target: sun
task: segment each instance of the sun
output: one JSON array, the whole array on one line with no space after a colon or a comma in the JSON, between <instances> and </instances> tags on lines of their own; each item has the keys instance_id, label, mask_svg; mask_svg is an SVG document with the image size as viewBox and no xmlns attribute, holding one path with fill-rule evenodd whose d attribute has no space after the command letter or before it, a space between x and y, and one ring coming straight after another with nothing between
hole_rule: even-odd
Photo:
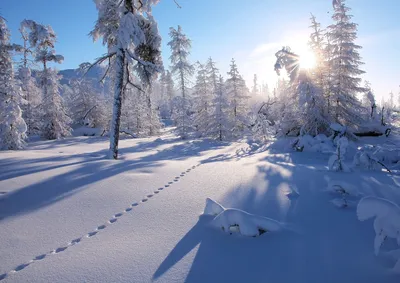
<instances>
[{"instance_id":1,"label":"sun","mask_svg":"<svg viewBox=\"0 0 400 283\"><path fill-rule=\"evenodd\" d=\"M314 53L309 50L305 50L299 54L299 64L300 68L305 69L311 69L315 67L316 63L316 61Z\"/></svg>"}]
</instances>

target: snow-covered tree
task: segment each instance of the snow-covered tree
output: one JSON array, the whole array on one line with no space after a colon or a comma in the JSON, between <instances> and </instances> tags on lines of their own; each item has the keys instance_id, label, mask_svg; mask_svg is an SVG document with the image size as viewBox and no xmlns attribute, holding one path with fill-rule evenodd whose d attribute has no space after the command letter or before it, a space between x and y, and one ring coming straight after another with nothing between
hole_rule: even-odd
<instances>
[{"instance_id":1,"label":"snow-covered tree","mask_svg":"<svg viewBox=\"0 0 400 283\"><path fill-rule=\"evenodd\" d=\"M17 76L20 82L20 85L25 103L21 106L23 113L23 117L27 125L27 135L34 134L38 134L40 131L40 125L41 119L40 106L42 98L41 95L41 90L38 88L36 80L32 75L29 62L32 62L28 56L32 55L33 51L28 44L29 42L29 34L25 26L21 23L20 30L24 45L22 51L23 54L22 61L19 67Z\"/></svg>"},{"instance_id":2,"label":"snow-covered tree","mask_svg":"<svg viewBox=\"0 0 400 283\"><path fill-rule=\"evenodd\" d=\"M13 68L12 57L10 52L14 50L20 49L20 47L16 45L10 44L10 33L4 18L0 17L0 149L12 150L24 148L25 143L27 126L22 116L20 105L22 99L20 90L17 86L15 81Z\"/></svg>"},{"instance_id":3,"label":"snow-covered tree","mask_svg":"<svg viewBox=\"0 0 400 283\"><path fill-rule=\"evenodd\" d=\"M44 113L43 117L42 132L42 136L48 139L58 139L71 135L71 130L70 125L72 121L68 116L66 112L66 107L64 107L64 103L63 99L60 94L60 82L61 76L59 75L57 70L50 68L46 68L42 77L42 81L41 85L46 89L46 95L44 95L42 104Z\"/></svg>"},{"instance_id":4,"label":"snow-covered tree","mask_svg":"<svg viewBox=\"0 0 400 283\"><path fill-rule=\"evenodd\" d=\"M170 42L168 44L171 49L171 54L170 58L172 66L171 67L171 71L178 81L178 86L180 90L182 98L179 106L178 113L174 113L175 119L177 125L177 129L179 134L182 139L186 138L190 127L188 114L187 91L189 80L194 72L194 66L189 62L188 57L190 54L191 45L191 41L183 32L181 26L176 29L171 26L169 34L171 38Z\"/></svg>"},{"instance_id":5,"label":"snow-covered tree","mask_svg":"<svg viewBox=\"0 0 400 283\"><path fill-rule=\"evenodd\" d=\"M337 141L337 147L336 151L329 159L328 164L329 170L334 171L343 171L347 172L350 170L348 166L344 162L347 149L348 145L348 140L346 137L342 136Z\"/></svg>"},{"instance_id":6,"label":"snow-covered tree","mask_svg":"<svg viewBox=\"0 0 400 283\"><path fill-rule=\"evenodd\" d=\"M323 90L320 86L316 85L310 74L307 70L300 70L296 92L298 96L300 114L301 120L300 119L301 127L301 134L308 134L313 136L317 136L319 134L327 133L329 129L330 122L324 114L324 102Z\"/></svg>"},{"instance_id":7,"label":"snow-covered tree","mask_svg":"<svg viewBox=\"0 0 400 283\"><path fill-rule=\"evenodd\" d=\"M163 98L160 109L161 116L164 118L171 118L172 114L173 106L173 99L175 95L174 82L171 72L168 69L164 74L164 75L160 81L162 88Z\"/></svg>"},{"instance_id":8,"label":"snow-covered tree","mask_svg":"<svg viewBox=\"0 0 400 283\"><path fill-rule=\"evenodd\" d=\"M377 105L376 104L375 97L371 88L371 86L369 82L367 81L365 84L364 89L365 89L363 98L363 102L364 106L368 109L370 109L370 111L369 115L371 119L374 119L376 112Z\"/></svg>"},{"instance_id":9,"label":"snow-covered tree","mask_svg":"<svg viewBox=\"0 0 400 283\"><path fill-rule=\"evenodd\" d=\"M287 46L276 52L275 57L277 58L276 62L274 66L274 69L279 76L282 69L286 69L285 70L290 79L290 82L293 83L298 77L298 73L300 68L299 63L299 55L293 52L292 51L290 47Z\"/></svg>"},{"instance_id":10,"label":"snow-covered tree","mask_svg":"<svg viewBox=\"0 0 400 283\"><path fill-rule=\"evenodd\" d=\"M48 139L58 139L64 137L69 136L71 132L70 124L71 120L68 116L65 109L63 99L60 95L60 82L61 77L55 69L48 68L48 63L50 62L61 63L65 58L61 55L56 54L54 48L56 40L56 35L51 26L46 26L39 24L32 20L23 20L22 26L29 30L29 38L30 46L35 48L35 61L44 65L40 77L40 86L43 92L42 96L43 100L41 105L43 115L41 129L41 135Z\"/></svg>"},{"instance_id":11,"label":"snow-covered tree","mask_svg":"<svg viewBox=\"0 0 400 283\"><path fill-rule=\"evenodd\" d=\"M317 22L315 15L311 15L311 24L310 28L312 29L312 33L310 35L309 45L315 57L315 65L312 70L314 84L320 88L325 91L326 83L326 50L325 52L326 45L324 39L324 32L321 28L320 22Z\"/></svg>"},{"instance_id":12,"label":"snow-covered tree","mask_svg":"<svg viewBox=\"0 0 400 283\"><path fill-rule=\"evenodd\" d=\"M252 91L251 92L252 96L257 96L259 93L259 88L257 74L254 74L253 81Z\"/></svg>"},{"instance_id":13,"label":"snow-covered tree","mask_svg":"<svg viewBox=\"0 0 400 283\"><path fill-rule=\"evenodd\" d=\"M247 88L244 80L239 73L236 63L234 59L231 60L230 71L226 74L228 74L228 79L226 80L226 84L227 98L232 111L231 114L233 135L238 136L239 132L243 131L246 125L246 119L248 112L247 101L249 97Z\"/></svg>"},{"instance_id":14,"label":"snow-covered tree","mask_svg":"<svg viewBox=\"0 0 400 283\"><path fill-rule=\"evenodd\" d=\"M208 128L210 123L211 106L213 98L213 87L210 83L208 79L206 66L198 62L198 70L195 84L193 94L192 92L194 107L194 124L196 131L199 136L204 136L208 132Z\"/></svg>"},{"instance_id":15,"label":"snow-covered tree","mask_svg":"<svg viewBox=\"0 0 400 283\"><path fill-rule=\"evenodd\" d=\"M233 125L230 120L230 111L229 104L227 99L225 86L224 81L222 76L220 75L218 80L216 84L215 92L215 96L213 102L213 106L211 110L211 116L208 133L208 136L216 138L221 141L226 139L230 137Z\"/></svg>"},{"instance_id":16,"label":"snow-covered tree","mask_svg":"<svg viewBox=\"0 0 400 283\"><path fill-rule=\"evenodd\" d=\"M152 82L155 78L157 72L161 70L162 64L160 57L161 37L160 37L157 25L151 13L151 6L157 4L158 0L94 0L98 11L98 19L94 29L91 34L95 40L102 38L103 44L107 46L108 52L106 55L98 59L95 63L101 63L108 60L112 63L108 66L112 71L115 85L114 90L113 116L112 118L110 136L110 158L117 159L122 107L122 100L126 89L128 85L143 91L150 87ZM136 84L131 76L131 69L135 72L141 84ZM149 111L151 108L151 100L147 99L147 104Z\"/></svg>"},{"instance_id":17,"label":"snow-covered tree","mask_svg":"<svg viewBox=\"0 0 400 283\"><path fill-rule=\"evenodd\" d=\"M331 69L330 88L333 112L334 118L337 123L343 124L352 127L359 125L362 121L361 113L363 112L363 108L356 95L364 90L360 85L361 79L359 76L364 73L359 67L363 64L358 51L362 47L354 43L357 38L357 24L351 22L352 17L349 13L350 9L345 4L345 0L336 0L334 3L334 12L332 18L335 23L328 27L329 49L327 50L330 54L329 64Z\"/></svg>"},{"instance_id":18,"label":"snow-covered tree","mask_svg":"<svg viewBox=\"0 0 400 283\"><path fill-rule=\"evenodd\" d=\"M70 81L70 87L71 91L67 95L67 101L70 111L75 123L80 124L84 124L90 127L97 128L107 128L110 117L108 117L108 101L104 94L95 89L91 81L84 77Z\"/></svg>"}]
</instances>

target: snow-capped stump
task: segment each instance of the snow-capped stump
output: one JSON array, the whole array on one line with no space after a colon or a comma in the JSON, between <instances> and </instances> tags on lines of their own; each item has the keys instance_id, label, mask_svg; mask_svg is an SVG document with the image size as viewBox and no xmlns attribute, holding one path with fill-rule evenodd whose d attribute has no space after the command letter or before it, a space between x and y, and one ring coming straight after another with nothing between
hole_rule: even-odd
<instances>
[{"instance_id":1,"label":"snow-capped stump","mask_svg":"<svg viewBox=\"0 0 400 283\"><path fill-rule=\"evenodd\" d=\"M225 209L222 205L215 201L209 198L206 199L206 205L203 214L206 215L210 215L215 216L219 214L225 210Z\"/></svg>"},{"instance_id":2,"label":"snow-capped stump","mask_svg":"<svg viewBox=\"0 0 400 283\"><path fill-rule=\"evenodd\" d=\"M357 215L359 220L363 221L367 220L371 218L375 218L373 226L376 234L374 242L374 249L375 255L378 255L382 245L388 237L393 238L397 240L397 243L400 247L400 207L396 204L387 200L382 198L370 197L364 197L359 203L357 207ZM400 272L400 254L396 250L391 254L396 256L397 261L394 267L395 272Z\"/></svg>"},{"instance_id":3,"label":"snow-capped stump","mask_svg":"<svg viewBox=\"0 0 400 283\"><path fill-rule=\"evenodd\" d=\"M260 235L266 232L270 232L279 231L284 229L284 225L277 221L269 218L251 214L241 210L235 209L226 209L219 214L213 219L212 224L213 226L221 229L225 232L230 233L237 232L244 236L248 236L255 237Z\"/></svg>"}]
</instances>

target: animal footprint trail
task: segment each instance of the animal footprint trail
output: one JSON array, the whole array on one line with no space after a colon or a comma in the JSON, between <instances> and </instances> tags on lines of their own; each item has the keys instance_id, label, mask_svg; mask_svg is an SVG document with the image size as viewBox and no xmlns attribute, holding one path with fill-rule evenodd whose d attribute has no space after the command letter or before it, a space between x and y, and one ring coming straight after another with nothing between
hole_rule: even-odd
<instances>
[{"instance_id":1,"label":"animal footprint trail","mask_svg":"<svg viewBox=\"0 0 400 283\"><path fill-rule=\"evenodd\" d=\"M0 274L0 281L4 280L13 274L19 272L23 270L33 263L43 260L51 255L55 255L61 253L71 247L81 242L83 238L90 238L96 235L101 231L108 227L104 224L99 226L93 231L88 233L84 236L75 239L70 241L66 246L62 246L55 249L47 253L42 254L35 257L28 262L19 265L12 270L6 273ZM158 194L165 189L169 187L179 180L192 170L201 165L201 164L189 168L185 171L181 172L181 174L165 185L157 189L151 194L149 194L139 202L135 202L131 204L131 207L126 208L124 211L116 214L110 219L106 222L109 224L113 224L116 223L119 217L123 216L125 212L129 212L133 210L133 208L137 206L141 203L145 203L151 198ZM8 193L0 190L0 196L7 194Z\"/></svg>"}]
</instances>

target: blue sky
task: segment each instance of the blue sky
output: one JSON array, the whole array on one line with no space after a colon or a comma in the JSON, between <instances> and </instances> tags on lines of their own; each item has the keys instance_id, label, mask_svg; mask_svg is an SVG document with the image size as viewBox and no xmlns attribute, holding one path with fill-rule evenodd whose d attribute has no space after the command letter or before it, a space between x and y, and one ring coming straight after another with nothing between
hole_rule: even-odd
<instances>
[{"instance_id":1,"label":"blue sky","mask_svg":"<svg viewBox=\"0 0 400 283\"><path fill-rule=\"evenodd\" d=\"M232 56L236 59L240 71L250 87L253 75L257 74L260 82L265 81L272 87L277 78L273 70L274 54L282 45L289 45L296 52L301 53L305 50L310 30L310 12L314 14L324 27L331 23L332 0L249 0L245 1L235 0L178 0L182 8L178 9L172 0L161 0L159 5L155 7L153 13L158 22L163 41L163 55L165 66L169 66L169 51L167 47L169 27L180 24L185 32L192 40L191 61L205 61L210 55L217 62L222 74L226 74ZM51 25L58 35L57 53L64 55L65 61L58 68L75 68L82 62L91 62L105 52L100 42L94 43L88 34L93 27L98 14L92 0L1 0L0 13L7 21L12 33L13 42L20 42L18 31L19 23L25 18ZM397 17L400 7L400 0L347 0L347 4L352 8L353 20L359 24L359 38L356 42L364 47L360 52L365 64L362 68L368 72L365 76L372 84L378 98L386 96L391 90L398 94L400 82L400 22Z\"/></svg>"}]
</instances>

